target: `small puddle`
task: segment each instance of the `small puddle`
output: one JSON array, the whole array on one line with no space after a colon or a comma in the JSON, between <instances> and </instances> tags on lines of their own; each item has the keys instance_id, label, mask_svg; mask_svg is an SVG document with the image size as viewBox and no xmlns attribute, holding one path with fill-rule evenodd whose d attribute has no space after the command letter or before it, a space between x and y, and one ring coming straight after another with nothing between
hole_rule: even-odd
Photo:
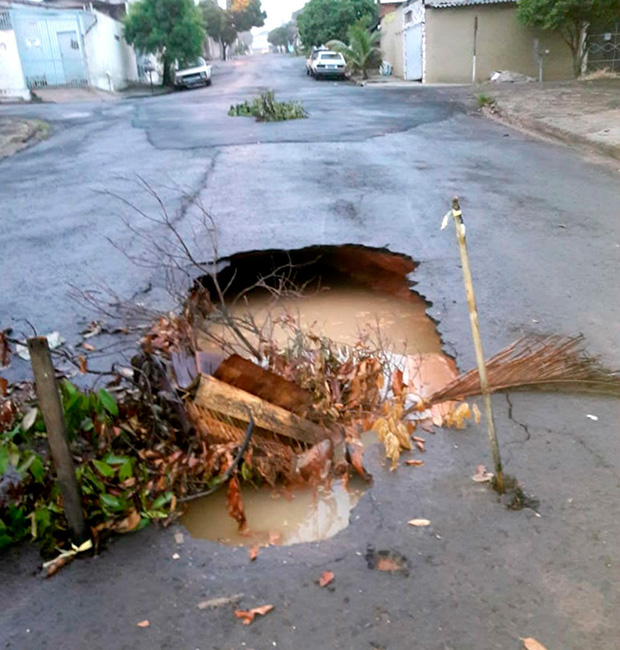
<instances>
[{"instance_id":1,"label":"small puddle","mask_svg":"<svg viewBox=\"0 0 620 650\"><path fill-rule=\"evenodd\" d=\"M305 288L299 295L280 298L274 306L273 296L266 289L254 289L229 309L236 314L251 312L258 323L271 327L270 321L285 315L293 316L302 326L342 344L353 345L366 335L374 340L380 335L382 343L407 370L405 375L418 394L423 396L444 385L456 376L455 363L442 353L440 339L433 321L428 317L424 300L412 291L408 275L414 271L415 264L410 258L357 246L337 247L315 247L293 251L240 254L232 257L219 275L221 286L229 286L230 295L237 295L277 268L288 268L292 282ZM239 534L235 521L226 514L226 491L191 502L182 522L192 535L232 545L249 545L274 542L286 545L326 539L348 526L350 513L367 487L363 481L351 480L347 488L335 480L330 488L299 489L289 493L289 498L268 488L243 488L243 498L250 532L249 536ZM284 342L289 334L286 327L273 326L273 338L278 342ZM374 434L365 434L364 444L376 442ZM208 350L214 348L207 340L200 346Z\"/></svg>"},{"instance_id":2,"label":"small puddle","mask_svg":"<svg viewBox=\"0 0 620 650\"><path fill-rule=\"evenodd\" d=\"M222 489L209 497L193 502L181 521L191 535L234 546L251 546L255 544L275 544L288 545L326 539L347 528L351 511L357 504L368 485L361 479L353 477L346 488L341 481L334 481L330 487L307 488L286 492L277 492L267 487L255 489L250 487L243 490L243 500L249 532L246 536L239 533L237 523L226 513L226 490Z\"/></svg>"}]
</instances>

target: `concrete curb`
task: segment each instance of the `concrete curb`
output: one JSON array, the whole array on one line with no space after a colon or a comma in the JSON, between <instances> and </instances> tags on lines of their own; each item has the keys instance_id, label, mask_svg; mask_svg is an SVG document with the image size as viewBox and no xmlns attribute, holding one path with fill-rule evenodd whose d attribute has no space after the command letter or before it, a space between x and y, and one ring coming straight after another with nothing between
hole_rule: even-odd
<instances>
[{"instance_id":1,"label":"concrete curb","mask_svg":"<svg viewBox=\"0 0 620 650\"><path fill-rule=\"evenodd\" d=\"M532 118L525 118L512 114L499 104L494 104L492 108L487 107L483 107L482 111L485 116L502 122L508 125L514 126L531 132L540 134L563 142L569 145L586 147L604 155L620 160L620 147L595 141L586 136L553 126Z\"/></svg>"}]
</instances>

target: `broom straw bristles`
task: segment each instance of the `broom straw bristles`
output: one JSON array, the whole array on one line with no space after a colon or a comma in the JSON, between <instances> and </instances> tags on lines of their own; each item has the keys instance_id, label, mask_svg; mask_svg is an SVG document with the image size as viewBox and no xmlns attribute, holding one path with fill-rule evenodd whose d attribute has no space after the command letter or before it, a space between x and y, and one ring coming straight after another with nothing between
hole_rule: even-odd
<instances>
[{"instance_id":1,"label":"broom straw bristles","mask_svg":"<svg viewBox=\"0 0 620 650\"><path fill-rule=\"evenodd\" d=\"M620 397L620 374L604 367L597 358L589 356L583 346L583 336L569 337L558 335L529 335L518 340L488 360L486 366L490 391L495 392L512 389L526 389L577 392L589 392L616 396ZM481 391L478 371L474 369L458 377L447 385L424 400L426 406L453 400L460 400L479 395Z\"/></svg>"}]
</instances>

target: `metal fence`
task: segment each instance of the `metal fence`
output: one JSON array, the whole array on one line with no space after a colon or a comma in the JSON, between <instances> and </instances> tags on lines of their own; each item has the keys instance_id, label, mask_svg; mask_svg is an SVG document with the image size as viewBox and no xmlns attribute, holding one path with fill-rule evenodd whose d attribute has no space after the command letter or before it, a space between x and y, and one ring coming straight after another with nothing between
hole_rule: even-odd
<instances>
[{"instance_id":1,"label":"metal fence","mask_svg":"<svg viewBox=\"0 0 620 650\"><path fill-rule=\"evenodd\" d=\"M614 25L609 27L608 31L596 29L594 33L589 36L588 63L588 69L592 71L597 70L607 69L613 72L620 73L620 22Z\"/></svg>"},{"instance_id":2,"label":"metal fence","mask_svg":"<svg viewBox=\"0 0 620 650\"><path fill-rule=\"evenodd\" d=\"M11 30L12 28L10 13L7 11L0 11L0 30Z\"/></svg>"},{"instance_id":3,"label":"metal fence","mask_svg":"<svg viewBox=\"0 0 620 650\"><path fill-rule=\"evenodd\" d=\"M81 22L78 14L73 12L32 11L22 9L12 11L11 19L16 38L23 71L27 86L33 88L51 86L83 86L88 84L84 57Z\"/></svg>"}]
</instances>

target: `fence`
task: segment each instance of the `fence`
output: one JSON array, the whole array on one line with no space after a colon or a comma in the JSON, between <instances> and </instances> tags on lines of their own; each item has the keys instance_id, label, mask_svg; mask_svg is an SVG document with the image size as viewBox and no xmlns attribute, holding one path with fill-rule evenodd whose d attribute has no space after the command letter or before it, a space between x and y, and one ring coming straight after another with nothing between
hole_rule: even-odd
<instances>
[{"instance_id":1,"label":"fence","mask_svg":"<svg viewBox=\"0 0 620 650\"><path fill-rule=\"evenodd\" d=\"M592 71L596 70L607 69L613 72L620 73L620 22L612 26L606 31L597 28L594 33L589 36L588 63L588 69Z\"/></svg>"}]
</instances>

